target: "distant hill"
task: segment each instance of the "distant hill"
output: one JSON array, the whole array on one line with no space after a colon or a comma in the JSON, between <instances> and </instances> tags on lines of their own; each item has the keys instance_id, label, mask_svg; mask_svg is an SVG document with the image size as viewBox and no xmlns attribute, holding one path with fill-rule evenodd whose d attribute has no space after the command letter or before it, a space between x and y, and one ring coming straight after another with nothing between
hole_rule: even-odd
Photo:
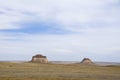
<instances>
[{"instance_id":1,"label":"distant hill","mask_svg":"<svg viewBox=\"0 0 120 80\"><path fill-rule=\"evenodd\" d=\"M80 63L80 61L50 61L50 63L61 64L71 64L76 63ZM95 64L102 65L120 65L120 62L94 62Z\"/></svg>"},{"instance_id":2,"label":"distant hill","mask_svg":"<svg viewBox=\"0 0 120 80\"><path fill-rule=\"evenodd\" d=\"M60 64L69 64L80 63L80 61L49 61L49 63ZM120 62L94 62L95 64L102 65L120 65ZM29 61L0 61L1 62L7 62L18 63L22 63L27 62Z\"/></svg>"},{"instance_id":3,"label":"distant hill","mask_svg":"<svg viewBox=\"0 0 120 80\"><path fill-rule=\"evenodd\" d=\"M120 65L120 62L95 62L96 64L101 65Z\"/></svg>"}]
</instances>

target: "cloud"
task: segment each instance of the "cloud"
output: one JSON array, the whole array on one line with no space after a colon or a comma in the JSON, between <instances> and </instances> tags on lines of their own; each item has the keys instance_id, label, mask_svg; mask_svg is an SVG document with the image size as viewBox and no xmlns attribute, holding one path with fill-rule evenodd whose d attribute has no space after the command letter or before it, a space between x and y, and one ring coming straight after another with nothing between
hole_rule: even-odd
<instances>
[{"instance_id":1,"label":"cloud","mask_svg":"<svg viewBox=\"0 0 120 80\"><path fill-rule=\"evenodd\" d=\"M1 28L11 28L10 25L14 28L15 26L11 24L13 23L23 21L43 21L47 22L49 21L53 21L64 27L68 28L67 29L71 28L71 27L76 29L75 25L76 26L78 26L83 27L81 26L82 24L84 28L85 26L83 25L88 24L88 25L90 24L94 25L99 22L102 24L107 24L118 22L120 18L116 18L119 17L119 9L118 5L116 7L116 5L120 1L118 0L103 0L105 1L97 0L98 1L94 0L91 1L87 0L83 1L75 0L76 1L70 0L65 0L67 1L61 0L55 0L47 1L49 0L41 1L35 0L34 2L29 0L30 1L23 1L19 0L12 2L13 1L3 0L5 1L1 1L1 8L4 13L0 16L4 18L2 18L4 22L0 22L6 24L7 24L6 27L3 24L3 27ZM9 10L7 9L8 7L9 9ZM7 27L7 26L8 24L9 26ZM6 21L7 20L9 21Z\"/></svg>"},{"instance_id":2,"label":"cloud","mask_svg":"<svg viewBox=\"0 0 120 80\"><path fill-rule=\"evenodd\" d=\"M49 56L51 60L55 60L52 56L58 57L59 56L65 56L64 59L66 61L65 57L67 57L70 61L73 55L75 57L72 60L79 60L79 58L86 57L90 57L96 60L102 60L103 55L104 56L104 60L111 60L109 59L105 59L105 58L113 56L114 58L110 61L117 61L113 59L117 56L115 55L120 56L118 53L120 52L120 41L119 35L120 33L120 22L119 24L120 18L120 10L119 12L120 6L120 1L118 0L33 0L35 1L29 0L23 0L25 1L19 0L10 1L8 0L0 0L0 20L1 18L0 25L0 49L1 49L0 53L10 54L19 55L27 55L29 54L30 56L38 51L44 53ZM68 56L69 56L71 57L69 59ZM96 56L100 56L99 58ZM116 55L113 54L115 53ZM61 59L63 58L58 58Z\"/></svg>"},{"instance_id":3,"label":"cloud","mask_svg":"<svg viewBox=\"0 0 120 80\"><path fill-rule=\"evenodd\" d=\"M119 42L120 38L118 38L119 34L120 33L114 33L116 34L109 33L105 34L105 33L96 32L96 33L79 34L75 35L77 34L69 35L71 34L63 35L56 35L52 34L44 35L35 35L37 34L31 35L23 34L23 35L18 37L17 35L13 37L12 35L11 38L12 39L14 40L7 40L10 39L10 35L6 35L6 37L5 39L0 41L1 46L0 47L2 52L6 54L10 54L15 55L20 55L21 57L17 59L21 59L22 55L25 56L27 57L22 59L24 60L27 59L27 60L31 59L31 56L35 54L41 53L48 56L49 60L80 60L85 57L89 57L93 59L94 60L98 61L111 60L106 58L113 56L112 57L114 58L110 61L116 61L114 59L117 54L117 58L119 56L120 48L119 50L120 44ZM61 56L61 58L55 58L58 57ZM19 39L20 40L15 40L15 39ZM104 56L104 60L102 60L103 58ZM71 57L73 56L74 58ZM7 38L9 39L6 39Z\"/></svg>"}]
</instances>

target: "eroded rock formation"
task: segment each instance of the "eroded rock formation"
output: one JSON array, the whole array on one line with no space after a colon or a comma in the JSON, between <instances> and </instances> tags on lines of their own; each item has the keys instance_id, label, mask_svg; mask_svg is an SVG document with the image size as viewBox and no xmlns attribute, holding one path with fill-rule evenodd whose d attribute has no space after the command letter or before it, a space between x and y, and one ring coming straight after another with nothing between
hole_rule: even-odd
<instances>
[{"instance_id":1,"label":"eroded rock formation","mask_svg":"<svg viewBox=\"0 0 120 80\"><path fill-rule=\"evenodd\" d=\"M94 63L90 60L92 59L87 58L84 58L81 62L81 64L93 65Z\"/></svg>"},{"instance_id":2,"label":"eroded rock formation","mask_svg":"<svg viewBox=\"0 0 120 80\"><path fill-rule=\"evenodd\" d=\"M48 63L48 61L47 57L42 55L43 54L38 54L34 56L33 55L31 62L44 63Z\"/></svg>"}]
</instances>

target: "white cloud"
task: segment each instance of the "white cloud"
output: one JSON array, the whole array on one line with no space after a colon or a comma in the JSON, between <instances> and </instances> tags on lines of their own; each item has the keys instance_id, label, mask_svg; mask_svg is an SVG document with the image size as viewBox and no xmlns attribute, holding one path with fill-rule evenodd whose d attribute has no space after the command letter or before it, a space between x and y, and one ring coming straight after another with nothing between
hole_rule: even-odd
<instances>
[{"instance_id":1,"label":"white cloud","mask_svg":"<svg viewBox=\"0 0 120 80\"><path fill-rule=\"evenodd\" d=\"M112 56L113 58L117 55L118 56L120 56L119 53L117 53L115 52L120 52L119 48L120 46L120 42L119 44L120 38L118 38L120 32L118 32L114 34L110 32L108 32L106 33L105 31L101 32L97 31L95 32L83 34L75 34L69 35L71 34L61 35L31 35L23 34L23 36L14 36L14 37L7 34L5 35L6 37L2 40L0 42L1 45L0 46L1 52L5 53L5 54L26 56L26 58L17 58L20 59L26 59L27 57L27 60L30 59L32 55L40 53L44 54L44 55L48 56L49 60L59 60L66 57L71 56L69 57L74 56L74 58L72 59L73 58L67 59L63 59L65 60L81 60L81 58L85 57L89 57L93 59L94 60L98 61L102 60L103 56L105 58L111 57ZM59 57L58 59L55 57ZM14 40L17 39L19 40ZM102 57L97 57L100 56ZM113 61L115 60L110 60ZM3 37L2 35L1 37ZM2 55L1 53L0 55ZM12 40L9 40L10 39Z\"/></svg>"},{"instance_id":2,"label":"white cloud","mask_svg":"<svg viewBox=\"0 0 120 80\"><path fill-rule=\"evenodd\" d=\"M120 1L118 0L84 0L85 1L81 0L82 1L78 0L46 0L42 1L38 0L33 1L29 0L22 1L20 0L16 0L13 2L14 1L3 0L5 1L1 1L1 10L3 7L3 10L8 8L12 11L2 11L6 14L3 14L0 16L3 21L4 22L0 22L3 27L0 28L11 28L12 25L12 27L15 26L10 23L18 22L26 20L34 20L39 21L37 20L49 21L53 20L54 21L61 25L65 26L63 27L71 28L71 27L75 28L74 25L76 25L80 26L82 24L87 24L91 23L93 24L98 22L105 23L113 23L113 24L119 21L120 18L119 13L120 15L119 8L117 7L111 7L113 3L113 5L118 3ZM23 12L27 12L35 14L35 16L31 17L33 16L23 14ZM72 25L74 26L71 26Z\"/></svg>"}]
</instances>

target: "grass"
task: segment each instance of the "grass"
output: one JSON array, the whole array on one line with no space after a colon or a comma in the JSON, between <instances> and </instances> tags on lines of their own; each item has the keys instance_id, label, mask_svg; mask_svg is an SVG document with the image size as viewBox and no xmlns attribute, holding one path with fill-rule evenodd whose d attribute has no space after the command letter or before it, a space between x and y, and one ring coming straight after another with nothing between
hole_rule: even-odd
<instances>
[{"instance_id":1,"label":"grass","mask_svg":"<svg viewBox=\"0 0 120 80\"><path fill-rule=\"evenodd\" d=\"M4 62L0 62L0 80L120 80L120 66L116 66L112 65L108 66L102 66L88 65L72 64L47 64L31 63L18 63Z\"/></svg>"}]
</instances>

